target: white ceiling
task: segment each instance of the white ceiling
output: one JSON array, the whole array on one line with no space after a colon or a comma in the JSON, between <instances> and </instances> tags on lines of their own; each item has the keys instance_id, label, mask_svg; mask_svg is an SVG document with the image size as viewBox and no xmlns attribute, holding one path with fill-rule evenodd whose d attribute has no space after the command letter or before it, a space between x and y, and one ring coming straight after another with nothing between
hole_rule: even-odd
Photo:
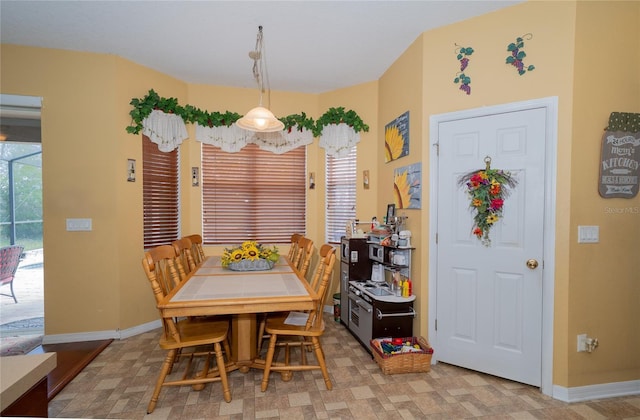
<instances>
[{"instance_id":1,"label":"white ceiling","mask_svg":"<svg viewBox=\"0 0 640 420\"><path fill-rule=\"evenodd\" d=\"M256 87L251 71L252 63L247 53L254 49L259 24L263 26L265 50L271 90L321 93L378 79L422 32L519 3L524 0L426 1L143 1L30 1L0 0L0 40L4 43L112 54L122 57L187 82L251 88ZM451 41L453 54L455 41L468 41L468 35Z\"/></svg>"}]
</instances>

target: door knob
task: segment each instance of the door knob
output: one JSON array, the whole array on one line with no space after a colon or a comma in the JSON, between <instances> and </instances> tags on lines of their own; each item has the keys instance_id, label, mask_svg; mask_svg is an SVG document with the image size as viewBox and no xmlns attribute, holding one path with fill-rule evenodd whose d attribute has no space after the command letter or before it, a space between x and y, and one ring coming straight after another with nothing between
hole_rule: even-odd
<instances>
[{"instance_id":1,"label":"door knob","mask_svg":"<svg viewBox=\"0 0 640 420\"><path fill-rule=\"evenodd\" d=\"M530 259L526 261L526 265L528 268L533 270L534 269L538 267L538 261L535 259Z\"/></svg>"}]
</instances>

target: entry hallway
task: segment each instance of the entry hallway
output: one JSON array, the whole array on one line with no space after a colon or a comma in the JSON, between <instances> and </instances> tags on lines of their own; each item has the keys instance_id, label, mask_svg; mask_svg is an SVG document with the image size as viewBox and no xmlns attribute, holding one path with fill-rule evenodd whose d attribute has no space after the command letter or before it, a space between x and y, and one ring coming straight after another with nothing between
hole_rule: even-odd
<instances>
[{"instance_id":1,"label":"entry hallway","mask_svg":"<svg viewBox=\"0 0 640 420\"><path fill-rule=\"evenodd\" d=\"M178 419L249 419L258 418L315 419L448 419L481 417L501 419L640 419L640 395L569 404L546 397L536 388L440 363L426 373L384 375L371 357L342 326L335 322L332 315L325 314L327 327L322 342L334 387L332 391L327 391L319 371L295 372L293 381L283 382L278 374L272 374L267 393L260 392L261 371L253 370L246 374L235 371L229 375L233 401L227 403L223 401L220 383L208 384L203 391L194 391L189 387L163 389L156 410L147 417L146 409L165 352L157 346L160 329L123 340L113 342L49 403L49 416L61 418Z\"/></svg>"}]
</instances>

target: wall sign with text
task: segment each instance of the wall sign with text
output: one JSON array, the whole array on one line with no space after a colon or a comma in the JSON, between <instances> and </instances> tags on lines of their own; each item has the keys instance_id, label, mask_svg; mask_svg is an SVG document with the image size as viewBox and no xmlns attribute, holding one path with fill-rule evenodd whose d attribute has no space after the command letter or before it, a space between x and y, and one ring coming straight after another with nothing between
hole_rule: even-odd
<instances>
[{"instance_id":1,"label":"wall sign with text","mask_svg":"<svg viewBox=\"0 0 640 420\"><path fill-rule=\"evenodd\" d=\"M620 131L605 131L602 142L599 184L599 194L604 198L632 198L636 196L639 188L640 168L640 133L632 133Z\"/></svg>"}]
</instances>

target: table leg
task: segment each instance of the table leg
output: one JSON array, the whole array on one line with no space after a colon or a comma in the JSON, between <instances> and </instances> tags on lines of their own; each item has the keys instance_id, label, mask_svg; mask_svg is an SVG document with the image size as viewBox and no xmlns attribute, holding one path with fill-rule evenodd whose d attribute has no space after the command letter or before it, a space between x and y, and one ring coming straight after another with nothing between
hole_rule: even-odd
<instances>
[{"instance_id":1,"label":"table leg","mask_svg":"<svg viewBox=\"0 0 640 420\"><path fill-rule=\"evenodd\" d=\"M256 314L238 314L233 316L232 323L232 347L233 359L239 367L239 370L244 373L248 372L249 368L256 356L257 344Z\"/></svg>"}]
</instances>

